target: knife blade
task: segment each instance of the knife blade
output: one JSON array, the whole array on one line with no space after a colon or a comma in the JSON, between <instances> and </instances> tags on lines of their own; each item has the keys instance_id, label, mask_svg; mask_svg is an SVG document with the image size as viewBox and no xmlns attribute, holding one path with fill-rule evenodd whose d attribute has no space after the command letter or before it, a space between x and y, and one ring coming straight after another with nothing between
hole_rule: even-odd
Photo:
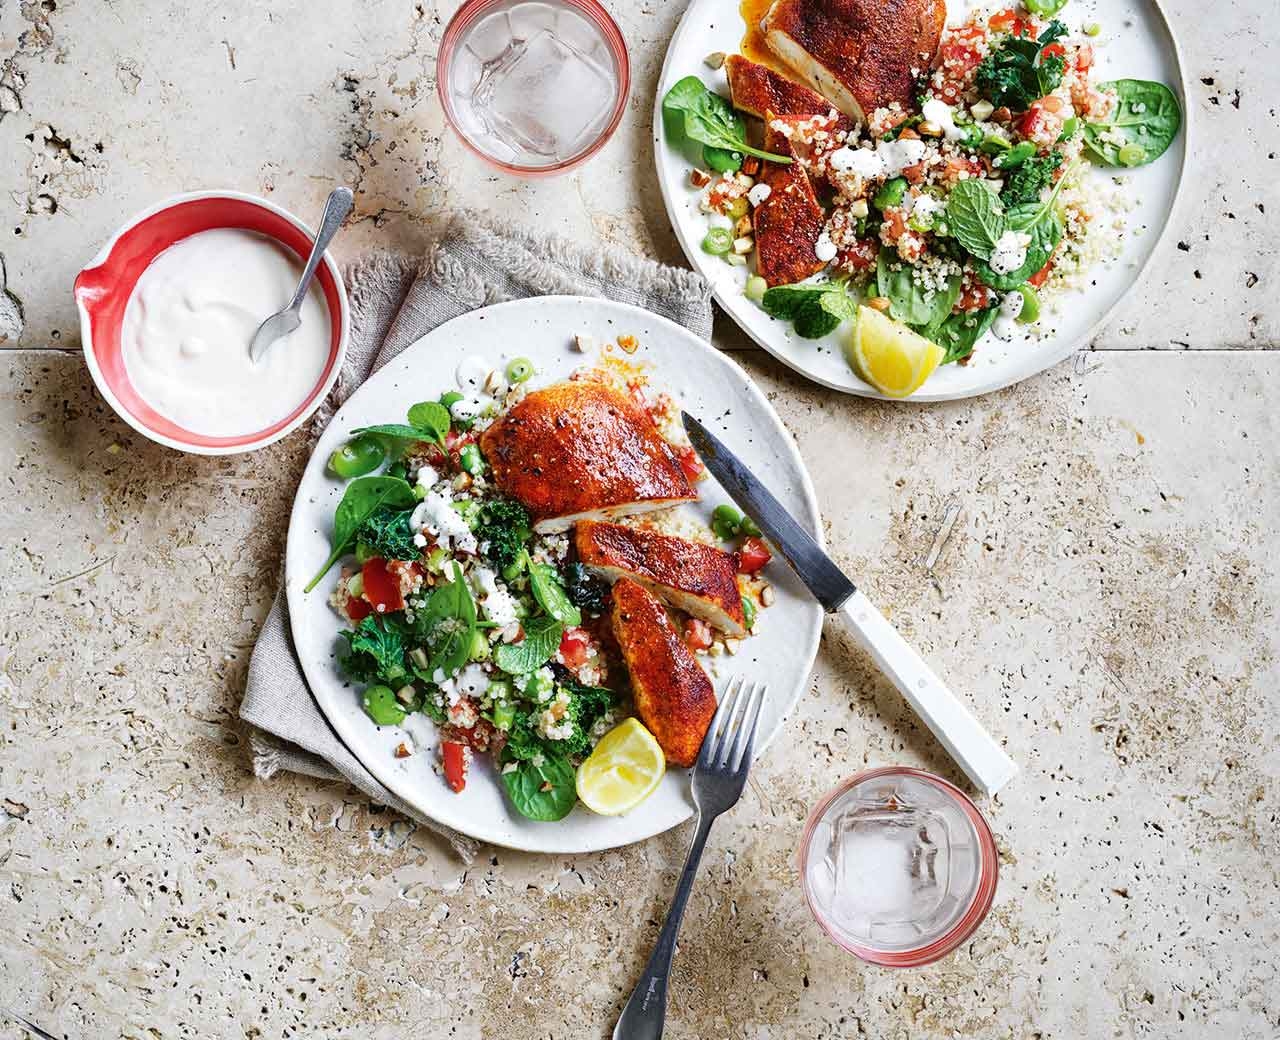
<instances>
[{"instance_id":1,"label":"knife blade","mask_svg":"<svg viewBox=\"0 0 1280 1040\"><path fill-rule=\"evenodd\" d=\"M917 713L975 786L992 796L1019 771L1000 745L866 596L841 572L814 540L748 468L698 420L682 411L683 421L692 443L713 477L777 548L826 611L838 611L851 626L861 646Z\"/></svg>"},{"instance_id":2,"label":"knife blade","mask_svg":"<svg viewBox=\"0 0 1280 1040\"><path fill-rule=\"evenodd\" d=\"M693 446L708 469L738 506L753 520L773 543L827 612L838 610L856 591L855 586L776 498L725 445L694 417L682 411L682 419Z\"/></svg>"}]
</instances>

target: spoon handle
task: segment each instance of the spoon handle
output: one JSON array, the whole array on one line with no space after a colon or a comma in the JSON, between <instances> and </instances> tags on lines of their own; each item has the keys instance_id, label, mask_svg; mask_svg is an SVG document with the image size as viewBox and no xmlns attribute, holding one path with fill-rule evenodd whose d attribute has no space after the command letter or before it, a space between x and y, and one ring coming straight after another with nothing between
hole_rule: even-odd
<instances>
[{"instance_id":1,"label":"spoon handle","mask_svg":"<svg viewBox=\"0 0 1280 1040\"><path fill-rule=\"evenodd\" d=\"M296 293L288 309L297 311L301 306L322 256L331 240L352 210L354 202L353 192L345 186L334 189L328 197L323 214L321 223L310 254L308 258Z\"/></svg>"}]
</instances>

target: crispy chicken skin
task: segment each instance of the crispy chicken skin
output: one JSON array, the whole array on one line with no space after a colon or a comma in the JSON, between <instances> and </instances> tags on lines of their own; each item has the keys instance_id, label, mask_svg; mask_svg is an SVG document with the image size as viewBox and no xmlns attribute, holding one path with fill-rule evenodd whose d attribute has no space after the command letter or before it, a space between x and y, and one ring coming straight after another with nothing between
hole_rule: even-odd
<instances>
[{"instance_id":1,"label":"crispy chicken skin","mask_svg":"<svg viewBox=\"0 0 1280 1040\"><path fill-rule=\"evenodd\" d=\"M642 586L625 578L613 585L612 623L614 632L630 674L637 713L662 748L669 763L684 767L693 765L717 707L712 683L682 640L661 602Z\"/></svg>"},{"instance_id":2,"label":"crispy chicken skin","mask_svg":"<svg viewBox=\"0 0 1280 1040\"><path fill-rule=\"evenodd\" d=\"M480 443L498 489L520 501L529 510L536 530L543 533L567 530L577 519L621 516L663 508L697 498L671 446L661 436L647 412L625 394L602 382L576 379L531 392L482 434Z\"/></svg>"},{"instance_id":3,"label":"crispy chicken skin","mask_svg":"<svg viewBox=\"0 0 1280 1040\"><path fill-rule=\"evenodd\" d=\"M755 210L754 217L758 272L770 287L798 282L824 269L826 264L816 258L815 245L822 232L826 219L809 177L799 162L780 164L766 161L762 164L761 179L770 187L770 194ZM773 127L774 117L766 119L765 149L776 154L792 155L793 151L787 137Z\"/></svg>"},{"instance_id":4,"label":"crispy chicken skin","mask_svg":"<svg viewBox=\"0 0 1280 1040\"><path fill-rule=\"evenodd\" d=\"M651 531L607 522L580 521L574 530L575 546L580 562L610 581L628 579L642 585L673 607L700 618L724 632L737 638L745 638L747 631L733 557L717 547Z\"/></svg>"},{"instance_id":5,"label":"crispy chicken skin","mask_svg":"<svg viewBox=\"0 0 1280 1040\"><path fill-rule=\"evenodd\" d=\"M763 21L768 46L812 88L828 99L838 110L863 123L875 109L897 102L910 111L914 106L915 71L929 68L937 50L946 19L945 0L776 0Z\"/></svg>"},{"instance_id":6,"label":"crispy chicken skin","mask_svg":"<svg viewBox=\"0 0 1280 1040\"><path fill-rule=\"evenodd\" d=\"M808 115L829 112L832 106L822 95L736 53L727 57L725 65L733 106L739 110L763 120L768 112L775 116Z\"/></svg>"}]
</instances>

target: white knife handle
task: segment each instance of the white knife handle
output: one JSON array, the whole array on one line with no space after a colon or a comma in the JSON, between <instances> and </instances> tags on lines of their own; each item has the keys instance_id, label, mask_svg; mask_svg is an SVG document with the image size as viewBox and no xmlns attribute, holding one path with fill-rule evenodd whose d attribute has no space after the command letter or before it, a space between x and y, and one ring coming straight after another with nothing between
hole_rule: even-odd
<instances>
[{"instance_id":1,"label":"white knife handle","mask_svg":"<svg viewBox=\"0 0 1280 1040\"><path fill-rule=\"evenodd\" d=\"M977 720L861 591L857 591L840 607L840 612L851 624L862 647L868 652L885 676L889 678L973 783L988 795L993 795L1017 773L1018 767Z\"/></svg>"}]
</instances>

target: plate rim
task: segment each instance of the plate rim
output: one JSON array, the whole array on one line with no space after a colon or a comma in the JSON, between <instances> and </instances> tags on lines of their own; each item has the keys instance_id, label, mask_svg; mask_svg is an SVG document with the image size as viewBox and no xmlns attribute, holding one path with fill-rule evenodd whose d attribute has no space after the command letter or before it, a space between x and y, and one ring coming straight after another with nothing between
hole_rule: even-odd
<instances>
[{"instance_id":1,"label":"plate rim","mask_svg":"<svg viewBox=\"0 0 1280 1040\"><path fill-rule=\"evenodd\" d=\"M737 361L674 320L635 305L602 297L563 294L553 294L505 301L476 308L448 320L412 342L353 391L327 423L316 440L294 493L285 545L284 587L289 613L290 634L309 693L335 737L362 767L392 794L422 816L485 844L531 853L559 855L597 852L643 842L682 824L693 815L694 807L686 795L683 813L669 823L617 841L569 843L547 847L497 836L481 827L472 830L440 819L404 789L405 777L396 775L389 763L367 761L357 750L358 743L349 729L350 718L329 711L323 698L312 690L307 664L296 650L304 611L298 567L306 568L295 556L294 547L300 545L308 503L304 501L313 465L323 466L318 445L352 400L372 389L380 373L434 337L445 335L459 321L482 320L497 311L589 304L614 309L622 315L650 322L712 356L756 396L788 453L798 478L798 490L813 519L813 526L803 525L825 551L826 543L817 491L796 440L758 384ZM807 603L806 640L800 657L804 662L803 673L781 703L777 726L761 742L757 754L763 754L780 734L804 692L817 657L825 615L817 601Z\"/></svg>"},{"instance_id":2,"label":"plate rim","mask_svg":"<svg viewBox=\"0 0 1280 1040\"><path fill-rule=\"evenodd\" d=\"M1190 143L1194 118L1187 89L1186 68L1181 44L1161 0L1141 0L1152 8L1169 41L1183 119L1178 137L1180 151L1174 197L1156 233L1153 246L1136 271L1130 286L1082 333L1046 355L1042 363L1025 371L1019 368L963 391L928 391L923 387L909 398L890 398L868 385L852 386L837 384L798 365L768 342L766 337L738 318L727 306L724 289L708 278L713 298L724 314L760 348L807 380L843 394L902 405L921 405L967 399L998 391L1052 369L1092 342L1109 322L1122 304L1146 282L1154 257L1164 249L1173 223L1183 204L1185 182L1191 151ZM665 146L661 113L662 91L676 44L695 12L714 0L691 0L672 33L657 77L652 113L652 141L654 167L670 228L690 266L701 276L698 251L682 234L676 216L676 203L668 179L663 175L660 149ZM735 8L734 18L741 18Z\"/></svg>"}]
</instances>

